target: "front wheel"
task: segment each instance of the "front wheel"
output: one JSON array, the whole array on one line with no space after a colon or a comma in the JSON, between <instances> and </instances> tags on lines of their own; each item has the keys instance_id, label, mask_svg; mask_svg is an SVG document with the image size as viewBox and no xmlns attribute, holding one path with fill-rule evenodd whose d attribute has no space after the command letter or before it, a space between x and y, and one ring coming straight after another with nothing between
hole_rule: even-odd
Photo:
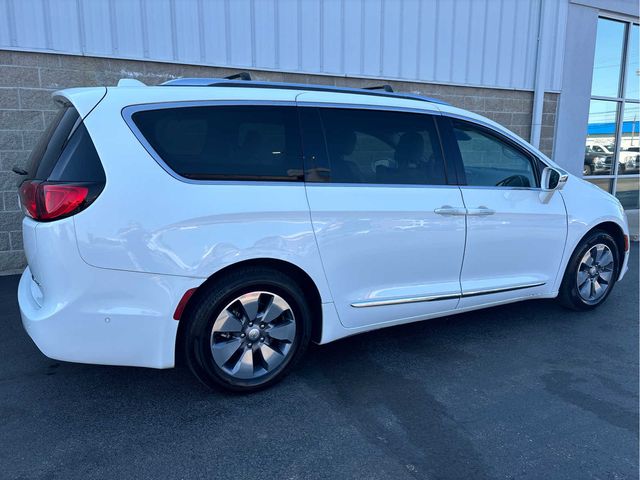
<instances>
[{"instance_id":1,"label":"front wheel","mask_svg":"<svg viewBox=\"0 0 640 480\"><path fill-rule=\"evenodd\" d=\"M619 252L615 240L607 233L603 231L594 231L582 240L569 261L558 296L560 303L569 308L576 310L587 310L592 309L602 304L611 292L619 273Z\"/></svg>"},{"instance_id":2,"label":"front wheel","mask_svg":"<svg viewBox=\"0 0 640 480\"><path fill-rule=\"evenodd\" d=\"M294 280L282 272L265 268L255 267L237 271L209 286L191 311L183 338L187 364L198 379L209 386L220 386L228 390L247 392L268 387L283 378L301 357L309 344L311 328L311 312L304 293Z\"/></svg>"}]
</instances>

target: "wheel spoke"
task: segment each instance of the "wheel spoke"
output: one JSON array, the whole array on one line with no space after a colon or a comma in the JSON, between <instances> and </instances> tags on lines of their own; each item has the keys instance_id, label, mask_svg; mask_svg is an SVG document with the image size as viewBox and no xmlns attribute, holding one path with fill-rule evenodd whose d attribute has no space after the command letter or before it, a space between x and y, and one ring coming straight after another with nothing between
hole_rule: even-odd
<instances>
[{"instance_id":1,"label":"wheel spoke","mask_svg":"<svg viewBox=\"0 0 640 480\"><path fill-rule=\"evenodd\" d=\"M258 292L243 295L239 300L246 316L245 320L249 321L253 321L256 319L258 312L260 297L260 293Z\"/></svg>"},{"instance_id":2,"label":"wheel spoke","mask_svg":"<svg viewBox=\"0 0 640 480\"><path fill-rule=\"evenodd\" d=\"M604 293L604 289L597 280L598 279L594 279L593 284L593 290L592 288L593 294L593 298L598 298Z\"/></svg>"},{"instance_id":3,"label":"wheel spoke","mask_svg":"<svg viewBox=\"0 0 640 480\"><path fill-rule=\"evenodd\" d=\"M253 356L253 352L251 348L247 348L234 367L232 373L239 378L249 378L253 377L254 369Z\"/></svg>"},{"instance_id":4,"label":"wheel spoke","mask_svg":"<svg viewBox=\"0 0 640 480\"><path fill-rule=\"evenodd\" d=\"M275 325L268 330L268 334L269 336L278 340L292 342L294 338L295 334L295 324L292 320L287 322Z\"/></svg>"},{"instance_id":5,"label":"wheel spoke","mask_svg":"<svg viewBox=\"0 0 640 480\"><path fill-rule=\"evenodd\" d=\"M215 332L224 333L239 333L242 328L242 324L241 320L236 317L230 312L226 310L219 315L214 324L213 329Z\"/></svg>"},{"instance_id":6,"label":"wheel spoke","mask_svg":"<svg viewBox=\"0 0 640 480\"><path fill-rule=\"evenodd\" d=\"M589 279L589 275L587 270L580 270L578 273L577 280L578 288L579 288L584 285L584 283L588 281Z\"/></svg>"},{"instance_id":7,"label":"wheel spoke","mask_svg":"<svg viewBox=\"0 0 640 480\"><path fill-rule=\"evenodd\" d=\"M611 271L604 271L604 270L599 273L598 279L602 281L607 284L610 282L613 272Z\"/></svg>"},{"instance_id":8,"label":"wheel spoke","mask_svg":"<svg viewBox=\"0 0 640 480\"><path fill-rule=\"evenodd\" d=\"M268 324L272 322L282 315L284 312L289 310L289 305L280 297L272 297L261 318L261 321Z\"/></svg>"},{"instance_id":9,"label":"wheel spoke","mask_svg":"<svg viewBox=\"0 0 640 480\"><path fill-rule=\"evenodd\" d=\"M233 338L226 341L216 342L212 344L211 348L214 359L219 366L225 365L238 350L243 342L238 338Z\"/></svg>"},{"instance_id":10,"label":"wheel spoke","mask_svg":"<svg viewBox=\"0 0 640 480\"><path fill-rule=\"evenodd\" d=\"M592 283L589 278L589 280L583 283L579 288L580 295L585 299L589 299L591 295L591 287Z\"/></svg>"},{"instance_id":11,"label":"wheel spoke","mask_svg":"<svg viewBox=\"0 0 640 480\"><path fill-rule=\"evenodd\" d=\"M606 249L601 257L599 261L600 266L604 268L607 267L613 268L613 256L610 250Z\"/></svg>"},{"instance_id":12,"label":"wheel spoke","mask_svg":"<svg viewBox=\"0 0 640 480\"><path fill-rule=\"evenodd\" d=\"M285 357L282 353L274 349L270 346L266 344L260 345L260 351L268 370L272 369L279 365Z\"/></svg>"}]
</instances>

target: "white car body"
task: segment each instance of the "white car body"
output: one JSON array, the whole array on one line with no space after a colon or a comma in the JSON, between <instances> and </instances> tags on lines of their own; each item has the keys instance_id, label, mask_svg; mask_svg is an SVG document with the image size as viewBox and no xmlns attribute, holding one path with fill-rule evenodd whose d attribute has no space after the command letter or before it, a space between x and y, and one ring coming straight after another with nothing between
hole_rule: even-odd
<instances>
[{"instance_id":1,"label":"white car body","mask_svg":"<svg viewBox=\"0 0 640 480\"><path fill-rule=\"evenodd\" d=\"M569 257L587 232L604 223L628 236L626 219L621 206L613 196L570 174L562 191L545 192L539 188L493 188L450 185L432 186L405 186L260 182L189 181L169 173L147 150L126 120L127 107L180 102L272 103L277 104L357 106L378 109L399 109L462 118L487 126L521 146L547 165L559 169L551 160L505 128L481 116L447 105L403 98L295 89L119 86L106 88L71 89L55 93L76 107L98 151L107 180L103 192L86 210L52 223L23 219L24 245L29 265L20 280L19 301L24 327L44 354L59 360L88 363L166 368L174 367L178 322L172 317L185 292L198 287L225 268L246 261L282 261L305 273L313 282L321 300L322 322L316 342L322 344L360 332L528 299L556 297ZM456 215L442 215L434 212L445 205L458 210ZM627 271L628 251L618 277ZM478 211L484 207L494 211L490 216Z\"/></svg>"}]
</instances>

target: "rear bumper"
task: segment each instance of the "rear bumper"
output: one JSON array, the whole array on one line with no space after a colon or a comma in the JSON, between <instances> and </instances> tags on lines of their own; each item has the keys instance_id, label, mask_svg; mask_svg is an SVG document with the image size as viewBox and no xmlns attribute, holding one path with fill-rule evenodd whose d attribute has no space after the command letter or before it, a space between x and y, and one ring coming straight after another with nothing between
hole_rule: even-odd
<instances>
[{"instance_id":1,"label":"rear bumper","mask_svg":"<svg viewBox=\"0 0 640 480\"><path fill-rule=\"evenodd\" d=\"M142 273L93 267L82 261L77 248L73 217L54 222L38 223L26 218L23 222L24 244L29 267L24 271L19 284L18 298L23 325L40 350L48 357L59 360L84 363L161 368L171 368L174 364L176 334L179 322L171 318L185 291L198 286L203 281L196 278Z\"/></svg>"},{"instance_id":2,"label":"rear bumper","mask_svg":"<svg viewBox=\"0 0 640 480\"><path fill-rule=\"evenodd\" d=\"M77 285L64 297L52 298L43 291L32 278L31 271L27 267L20 280L18 294L21 315L24 328L45 356L58 360L94 364L169 368L174 366L175 344L178 323L171 316L184 290L194 287L193 279L165 278L152 275L96 269L88 276L84 276L83 285Z\"/></svg>"}]
</instances>

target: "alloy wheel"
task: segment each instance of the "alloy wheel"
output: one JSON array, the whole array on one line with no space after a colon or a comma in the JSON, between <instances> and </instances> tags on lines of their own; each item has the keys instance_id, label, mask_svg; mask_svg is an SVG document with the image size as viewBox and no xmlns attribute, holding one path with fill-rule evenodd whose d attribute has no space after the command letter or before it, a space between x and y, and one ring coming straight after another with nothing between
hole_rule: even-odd
<instances>
[{"instance_id":1,"label":"alloy wheel","mask_svg":"<svg viewBox=\"0 0 640 480\"><path fill-rule=\"evenodd\" d=\"M614 269L614 257L609 247L605 244L599 243L590 248L584 255L579 263L577 275L577 282L578 292L580 296L585 302L593 304L598 302L606 293L611 283Z\"/></svg>"},{"instance_id":2,"label":"alloy wheel","mask_svg":"<svg viewBox=\"0 0 640 480\"><path fill-rule=\"evenodd\" d=\"M210 338L212 356L217 366L227 374L239 379L255 379L273 371L281 365L291 351L296 333L295 317L291 306L279 295L266 291L257 291L241 295L228 304L217 317L213 325Z\"/></svg>"}]
</instances>

